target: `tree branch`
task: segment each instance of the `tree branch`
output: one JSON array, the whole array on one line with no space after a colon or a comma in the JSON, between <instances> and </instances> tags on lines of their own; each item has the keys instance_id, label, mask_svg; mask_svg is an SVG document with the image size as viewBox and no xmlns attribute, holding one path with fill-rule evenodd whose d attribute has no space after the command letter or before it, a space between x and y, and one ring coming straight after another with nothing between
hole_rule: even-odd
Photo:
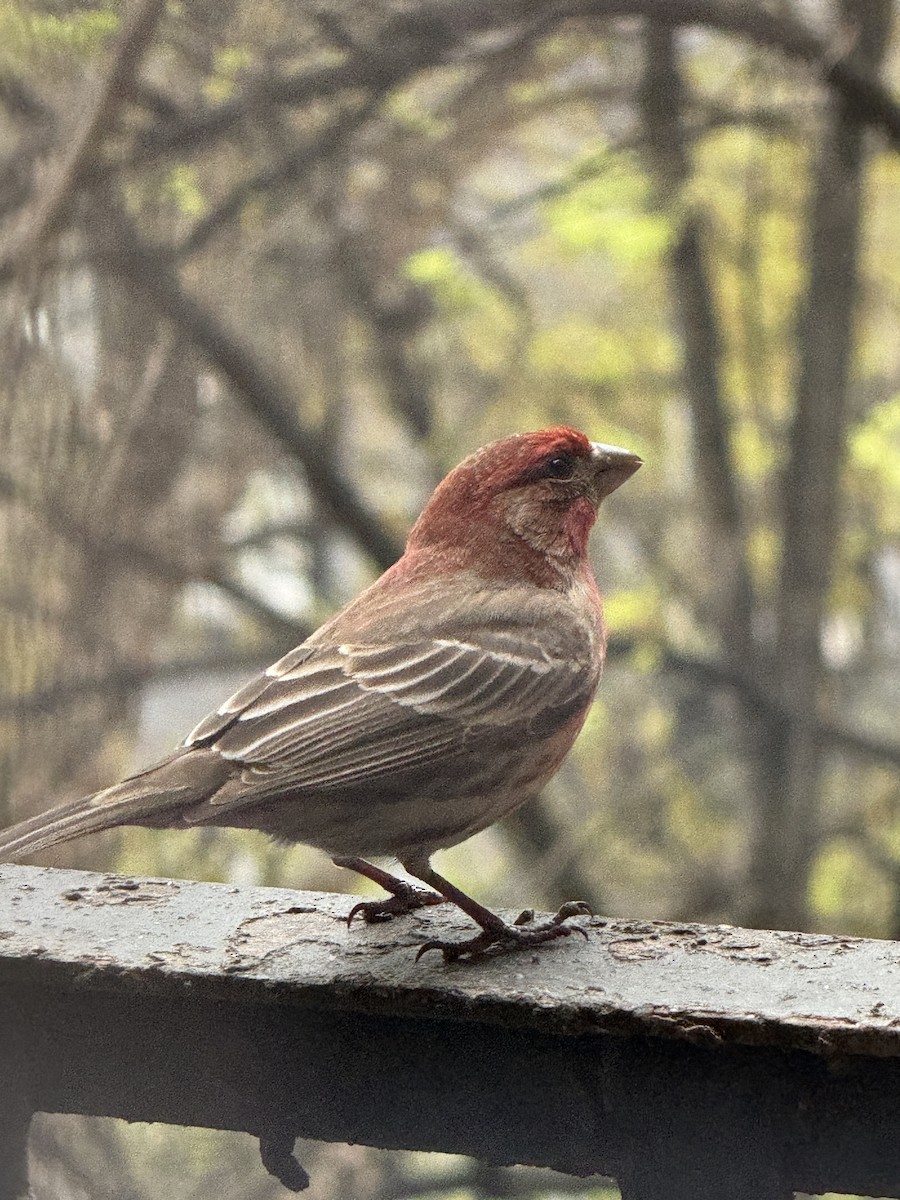
<instances>
[{"instance_id":1,"label":"tree branch","mask_svg":"<svg viewBox=\"0 0 900 1200\"><path fill-rule=\"evenodd\" d=\"M153 665L136 667L125 665L89 678L68 679L22 695L0 694L0 716L45 714L89 695L100 695L122 688L177 680L208 671L251 671L279 657L285 651L282 641L265 642L256 650L225 655L218 653ZM668 646L659 649L659 670L688 677L712 688L723 688L740 693L744 701L767 715L789 722L793 716L780 699L767 691L751 678L722 664L683 655ZM847 751L877 762L900 766L900 744L881 740L831 721L822 719L816 722L817 735L824 746ZM608 643L607 656L610 662L627 659L638 649L638 643L631 639L615 638ZM296 642L304 640L312 630L294 625L291 632Z\"/></svg>"},{"instance_id":2,"label":"tree branch","mask_svg":"<svg viewBox=\"0 0 900 1200\"><path fill-rule=\"evenodd\" d=\"M176 326L232 384L243 399L248 410L273 437L301 465L314 496L382 570L391 565L402 553L402 544L391 535L339 469L331 449L315 432L300 425L292 414L296 403L289 386L271 368L264 366L237 334L225 328L213 315L184 290L162 253L157 253L143 241L121 209L106 196L95 195L95 201L102 209L111 231L100 266L126 279L151 302L158 312Z\"/></svg>"},{"instance_id":3,"label":"tree branch","mask_svg":"<svg viewBox=\"0 0 900 1200\"><path fill-rule=\"evenodd\" d=\"M0 279L8 278L28 266L33 268L45 241L58 231L75 199L86 170L97 154L104 132L112 123L118 108L126 96L150 45L157 25L165 9L164 0L139 0L128 14L115 45L111 60L48 188L38 202L37 209L29 224L0 264Z\"/></svg>"},{"instance_id":4,"label":"tree branch","mask_svg":"<svg viewBox=\"0 0 900 1200\"><path fill-rule=\"evenodd\" d=\"M900 743L884 741L825 718L798 712L784 699L746 673L726 664L684 655L668 646L658 648L659 668L663 671L690 677L708 686L726 688L738 694L746 709L757 712L763 718L782 722L787 726L797 721L811 721L818 743L825 748L840 749L877 761L900 766ZM631 639L611 638L607 647L608 661L629 657L638 647L638 643ZM648 644L641 642L639 648L646 649Z\"/></svg>"},{"instance_id":5,"label":"tree branch","mask_svg":"<svg viewBox=\"0 0 900 1200\"><path fill-rule=\"evenodd\" d=\"M399 86L419 70L458 58L468 43L474 43L479 36L495 34L547 15L547 0L496 0L490 5L469 4L463 0L445 0L392 14L371 44L356 47L337 65L317 66L288 77L262 73L248 83L242 94L198 115L193 111L145 133L136 148L134 161L146 161L227 137L242 122L270 105L304 106L323 97L375 87L384 90ZM721 0L566 0L552 6L558 24L570 17L616 18L640 16L669 27L699 26L749 40L757 45L808 64L831 89L843 97L855 119L880 128L896 148L900 148L900 105L855 53L838 57L813 31L792 17L763 8Z\"/></svg>"},{"instance_id":6,"label":"tree branch","mask_svg":"<svg viewBox=\"0 0 900 1200\"><path fill-rule=\"evenodd\" d=\"M796 717L787 728L771 727L765 762L765 800L750 857L751 892L755 892L752 923L768 927L805 927L807 916L807 879L816 849L820 816L818 804L824 749L815 718L824 672L821 651L821 633L840 530L841 473L846 447L850 368L854 346L866 144L853 104L841 96L835 98L816 163L809 217L809 277L800 320L798 347L799 366L788 463L783 477L781 554L776 605L777 634L773 684ZM887 48L893 7L890 0L872 0L857 9L862 23L859 50L875 73ZM844 0L843 13L847 19L858 7Z\"/></svg>"},{"instance_id":7,"label":"tree branch","mask_svg":"<svg viewBox=\"0 0 900 1200\"><path fill-rule=\"evenodd\" d=\"M334 155L342 149L346 141L376 109L384 94L379 89L360 103L342 112L305 143L292 149L278 161L268 164L254 174L242 180L213 208L200 219L174 250L174 257L183 259L200 251L223 225L236 217L244 206L257 194L272 191L294 183L319 162Z\"/></svg>"},{"instance_id":8,"label":"tree branch","mask_svg":"<svg viewBox=\"0 0 900 1200\"><path fill-rule=\"evenodd\" d=\"M45 496L38 500L29 496L7 472L0 470L0 495L30 506L43 517L52 529L72 543L100 556L114 558L121 564L159 580L178 585L199 582L211 584L234 600L251 615L295 644L303 638L298 622L270 607L264 600L230 576L225 570L214 564L205 564L199 571L165 558L149 546L130 540L114 537L107 531L95 531L74 520L66 510L52 498Z\"/></svg>"},{"instance_id":9,"label":"tree branch","mask_svg":"<svg viewBox=\"0 0 900 1200\"><path fill-rule=\"evenodd\" d=\"M728 414L721 381L722 348L718 315L707 269L703 214L696 208L683 219L670 259L670 293L682 340L687 398L692 417L701 495L714 529L711 551L717 556L717 569L727 590L723 595L721 621L727 655L737 661L749 661L753 655L753 588L746 561L744 518L728 429ZM684 88L670 29L651 23L645 34L645 62L640 94L646 140L662 195L677 205L690 176L689 151L683 126Z\"/></svg>"},{"instance_id":10,"label":"tree branch","mask_svg":"<svg viewBox=\"0 0 900 1200\"><path fill-rule=\"evenodd\" d=\"M258 650L224 655L218 652L179 660L141 666L122 664L111 670L89 677L63 679L23 695L0 694L0 717L24 717L47 715L91 696L103 696L154 684L184 680L200 674L246 672L248 676L278 658L284 651L284 644L268 643ZM296 630L297 641L302 640L307 631Z\"/></svg>"}]
</instances>

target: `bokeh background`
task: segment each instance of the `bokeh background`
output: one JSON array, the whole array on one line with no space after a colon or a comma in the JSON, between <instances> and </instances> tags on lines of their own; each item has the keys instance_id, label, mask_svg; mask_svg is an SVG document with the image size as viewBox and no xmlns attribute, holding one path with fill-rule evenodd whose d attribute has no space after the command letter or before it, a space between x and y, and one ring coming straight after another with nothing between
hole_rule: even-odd
<instances>
[{"instance_id":1,"label":"bokeh background","mask_svg":"<svg viewBox=\"0 0 900 1200\"><path fill-rule=\"evenodd\" d=\"M541 801L438 860L438 867L490 905L553 907L576 896L607 913L900 937L900 99L900 6L890 0L539 0L138 0L100 5L74 0L4 0L0 23L0 825L97 788L166 752L250 672L279 656L392 562L433 484L466 453L495 436L563 421L642 454L647 465L605 504L592 546L612 637L602 690L575 750ZM38 1118L32 1142L36 1198L276 1198L250 1138L71 1118ZM41 862L182 877L341 890L361 886L312 850L276 848L259 835L208 830L180 834L132 830L59 848ZM317 1199L617 1196L615 1187L435 1156L309 1145L300 1151Z\"/></svg>"}]
</instances>

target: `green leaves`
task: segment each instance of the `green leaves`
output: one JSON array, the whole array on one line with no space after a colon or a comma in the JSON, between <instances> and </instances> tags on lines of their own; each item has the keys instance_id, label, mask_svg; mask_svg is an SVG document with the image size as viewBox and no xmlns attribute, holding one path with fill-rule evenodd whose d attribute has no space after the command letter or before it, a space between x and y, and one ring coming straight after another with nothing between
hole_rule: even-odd
<instances>
[{"instance_id":1,"label":"green leaves","mask_svg":"<svg viewBox=\"0 0 900 1200\"><path fill-rule=\"evenodd\" d=\"M498 374L507 368L519 317L512 309L507 298L477 275L452 249L433 247L418 252L407 260L404 272L409 279L427 288L435 300L442 315L453 324L474 365L487 374Z\"/></svg>"},{"instance_id":2,"label":"green leaves","mask_svg":"<svg viewBox=\"0 0 900 1200\"><path fill-rule=\"evenodd\" d=\"M546 204L545 209L548 225L559 252L573 256L589 252L605 254L614 264L633 265L658 261L670 246L673 232L672 222L667 215L653 210L650 185L646 176L629 156L602 150L586 156L576 163L561 195Z\"/></svg>"},{"instance_id":3,"label":"green leaves","mask_svg":"<svg viewBox=\"0 0 900 1200\"><path fill-rule=\"evenodd\" d=\"M57 14L37 11L23 4L0 5L0 71L27 63L35 65L45 64L59 57L87 60L98 51L118 29L120 20L117 12L111 7L90 8Z\"/></svg>"},{"instance_id":4,"label":"green leaves","mask_svg":"<svg viewBox=\"0 0 900 1200\"><path fill-rule=\"evenodd\" d=\"M463 262L452 250L445 248L427 248L411 256L406 262L405 275L413 281L427 287L445 312L452 315L466 315L488 302L489 289L468 270Z\"/></svg>"},{"instance_id":5,"label":"green leaves","mask_svg":"<svg viewBox=\"0 0 900 1200\"><path fill-rule=\"evenodd\" d=\"M216 53L213 71L204 86L204 93L207 99L214 103L223 103L233 95L238 77L252 64L253 56L249 49L236 46L225 46Z\"/></svg>"},{"instance_id":6,"label":"green leaves","mask_svg":"<svg viewBox=\"0 0 900 1200\"><path fill-rule=\"evenodd\" d=\"M172 166L166 174L163 183L163 194L174 202L179 212L185 216L194 218L202 216L207 211L207 204L200 186L198 170L194 167L183 163Z\"/></svg>"}]
</instances>

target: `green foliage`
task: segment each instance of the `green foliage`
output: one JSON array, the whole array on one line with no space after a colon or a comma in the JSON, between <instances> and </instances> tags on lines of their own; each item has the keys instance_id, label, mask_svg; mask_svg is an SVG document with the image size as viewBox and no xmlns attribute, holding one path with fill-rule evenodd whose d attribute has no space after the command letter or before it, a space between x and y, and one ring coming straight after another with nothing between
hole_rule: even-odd
<instances>
[{"instance_id":1,"label":"green foliage","mask_svg":"<svg viewBox=\"0 0 900 1200\"><path fill-rule=\"evenodd\" d=\"M202 216L208 207L199 182L199 174L195 167L183 163L172 166L168 171L164 181L163 194L173 201L180 213L187 217L196 218Z\"/></svg>"},{"instance_id":2,"label":"green foliage","mask_svg":"<svg viewBox=\"0 0 900 1200\"><path fill-rule=\"evenodd\" d=\"M231 831L208 830L168 831L161 838L155 831L129 827L122 832L116 868L126 874L147 873L151 862L154 872L166 877L199 879L210 882L227 882L230 877L230 865L245 839Z\"/></svg>"},{"instance_id":3,"label":"green foliage","mask_svg":"<svg viewBox=\"0 0 900 1200\"><path fill-rule=\"evenodd\" d=\"M795 374L795 320L806 277L806 247L803 236L810 151L802 143L775 137L751 128L725 128L702 138L695 151L695 172L689 188L690 197L703 214L709 227L708 261L714 286L723 346L723 378L734 413L755 425L755 442L768 445L771 460L779 443L773 433L791 412ZM750 435L746 429L740 434L745 447Z\"/></svg>"},{"instance_id":4,"label":"green foliage","mask_svg":"<svg viewBox=\"0 0 900 1200\"><path fill-rule=\"evenodd\" d=\"M519 319L504 297L472 271L460 257L448 248L431 247L420 251L409 257L403 267L406 277L424 287L431 293L444 317L453 323L474 365L487 373L497 373L506 366Z\"/></svg>"},{"instance_id":5,"label":"green foliage","mask_svg":"<svg viewBox=\"0 0 900 1200\"><path fill-rule=\"evenodd\" d=\"M435 140L447 133L449 129L448 122L435 116L419 96L412 89L402 89L391 92L385 103L386 113L399 125L413 133Z\"/></svg>"},{"instance_id":6,"label":"green foliage","mask_svg":"<svg viewBox=\"0 0 900 1200\"><path fill-rule=\"evenodd\" d=\"M651 634L661 627L662 619L663 593L654 581L648 581L644 586L637 588L615 590L604 599L604 613L607 624L621 636L640 633Z\"/></svg>"},{"instance_id":7,"label":"green foliage","mask_svg":"<svg viewBox=\"0 0 900 1200\"><path fill-rule=\"evenodd\" d=\"M874 375L890 375L894 367L900 339L894 300L900 289L900 244L897 237L896 215L900 204L900 157L893 150L873 154L867 173L865 241L863 247L865 277L867 285L864 297L866 320L860 331L862 349L861 368Z\"/></svg>"},{"instance_id":8,"label":"green foliage","mask_svg":"<svg viewBox=\"0 0 900 1200\"><path fill-rule=\"evenodd\" d=\"M443 248L428 248L420 251L411 256L405 265L405 274L411 280L428 288L441 305L444 311L451 315L469 314L483 303L488 290L466 267L460 258L451 250Z\"/></svg>"},{"instance_id":9,"label":"green foliage","mask_svg":"<svg viewBox=\"0 0 900 1200\"><path fill-rule=\"evenodd\" d=\"M56 13L38 11L25 2L0 5L0 71L25 63L45 66L54 60L72 57L86 61L98 52L117 30L120 22L119 13L112 7L106 6Z\"/></svg>"},{"instance_id":10,"label":"green foliage","mask_svg":"<svg viewBox=\"0 0 900 1200\"><path fill-rule=\"evenodd\" d=\"M705 793L680 770L673 769L666 788L668 796L668 831L674 842L681 845L697 863L705 862L711 865L721 860L726 853L734 848L736 840L735 822L726 818L719 801Z\"/></svg>"},{"instance_id":11,"label":"green foliage","mask_svg":"<svg viewBox=\"0 0 900 1200\"><path fill-rule=\"evenodd\" d=\"M565 374L581 382L600 383L625 376L635 365L625 337L612 330L594 325L581 318L571 316L553 327L539 333L530 348L530 360L535 369L546 375Z\"/></svg>"},{"instance_id":12,"label":"green foliage","mask_svg":"<svg viewBox=\"0 0 900 1200\"><path fill-rule=\"evenodd\" d=\"M707 36L678 42L690 98L683 115L690 142L685 183L666 177L631 132L626 152L598 139L621 128L621 115L604 107L605 80L634 95L640 33L604 40L569 21L524 52L490 53L428 69L375 101L354 137L311 158L308 175L258 191L191 262L163 260L221 326L300 386L302 418L335 442L335 457L383 521L400 533L436 478L464 452L498 434L563 421L640 452L648 465L604 506L594 546L610 633L635 645L626 659L612 657L572 757L554 785L563 836L545 862L577 861L609 912L740 920L749 841L768 800L758 784L769 748L752 730L738 689L672 679L669 648L753 677L758 688L775 688L765 655L774 643L786 459L796 396L800 313L809 274L809 219L826 91L748 58L745 45ZM864 187L864 253L848 408L856 422L848 442L828 619L859 647L820 691L827 718L892 739L887 606L871 567L900 531L900 341L895 307L900 285L900 155L873 149ZM204 363L196 451L172 507L136 533L187 572L214 563L279 607L274 560L301 580L304 614L317 620L368 577L370 565L273 444L257 445ZM364 80L341 95L260 107L224 135L147 158L137 140L156 120L152 103L124 107L97 157L148 243L169 250L188 221L280 161L366 97ZM21 553L0 634L11 690L25 692L119 664L205 651L255 644L260 629L209 582L188 584L203 602L174 609L165 644L92 629L95 656L72 656L73 634L89 614L69 575ZM194 6L170 3L142 76L191 118L234 99L251 72L294 79L348 53L311 8L285 5ZM753 625L762 652L755 663L722 659L733 565L698 467L696 411L675 312L671 254L689 214L699 218L703 264L711 287L726 430L744 527L735 547L755 587ZM890 862L900 856L895 774L866 765L830 746L817 827L865 832L828 840L817 854L808 893L821 927L885 934L896 906ZM226 880L375 890L306 848L284 851L249 833L129 831L122 836L122 869ZM0 71L33 69L35 92L63 94L66 72L82 77L117 29L123 4L0 6ZM431 298L397 337L432 423L422 437L386 402L393 381L378 362L377 325L332 266L345 234L375 292L401 272ZM96 345L104 386L80 395L53 462L29 456L66 497L71 446L96 426L98 479L143 422L133 390L117 398L114 385L134 347ZM530 900L511 840L493 829L446 853L447 874L473 893L521 904ZM23 329L51 314L53 355L90 340L68 312L51 311L57 277L13 317ZM120 764L130 760L130 727L101 735L79 709L78 745ZM72 780L78 763L47 751L53 769L20 785L28 801ZM278 543L239 551L230 535L281 524L303 527ZM380 18L378 6L360 6L348 35L364 46ZM721 883L722 898L709 901L696 883L704 874ZM154 1178L161 1190L190 1173L176 1166ZM22 742L29 728L7 719L2 739ZM21 421L34 395L24 392L7 407ZM115 489L104 481L97 508L115 509ZM160 1147L147 1143L145 1174L153 1179ZM78 255L77 205L64 254ZM468 219L478 235L471 250L458 229ZM127 582L135 595L150 583L132 569ZM276 479L299 505L274 502ZM216 1155L197 1151L194 1164L204 1173ZM26 611L34 597L58 622Z\"/></svg>"},{"instance_id":13,"label":"green foliage","mask_svg":"<svg viewBox=\"0 0 900 1200\"><path fill-rule=\"evenodd\" d=\"M538 332L531 343L529 357L531 366L542 376L572 380L580 384L594 385L620 382L639 371L666 372L674 368L676 355L675 343L667 333L651 327L634 327L622 331L592 322L580 316L573 315L564 318L556 324Z\"/></svg>"},{"instance_id":14,"label":"green foliage","mask_svg":"<svg viewBox=\"0 0 900 1200\"><path fill-rule=\"evenodd\" d=\"M765 435L765 431L757 420L753 419L749 414L743 414L733 425L731 433L731 446L742 477L747 483L757 483L768 479L782 460L785 452L783 446Z\"/></svg>"},{"instance_id":15,"label":"green foliage","mask_svg":"<svg viewBox=\"0 0 900 1200\"><path fill-rule=\"evenodd\" d=\"M885 936L885 916L891 909L891 884L862 851L857 843L847 838L835 838L825 844L815 861L809 882L809 901L816 919L824 928L867 936Z\"/></svg>"},{"instance_id":16,"label":"green foliage","mask_svg":"<svg viewBox=\"0 0 900 1200\"><path fill-rule=\"evenodd\" d=\"M233 95L237 78L250 66L253 60L253 54L249 48L236 46L226 46L217 51L211 76L204 84L204 94L207 100L213 103L221 103L227 100Z\"/></svg>"},{"instance_id":17,"label":"green foliage","mask_svg":"<svg viewBox=\"0 0 900 1200\"><path fill-rule=\"evenodd\" d=\"M594 252L604 253L614 262L632 266L658 261L670 245L673 229L668 216L652 210L650 182L631 157L602 149L584 156L573 166L565 192L545 205L547 222L559 252L572 255Z\"/></svg>"}]
</instances>

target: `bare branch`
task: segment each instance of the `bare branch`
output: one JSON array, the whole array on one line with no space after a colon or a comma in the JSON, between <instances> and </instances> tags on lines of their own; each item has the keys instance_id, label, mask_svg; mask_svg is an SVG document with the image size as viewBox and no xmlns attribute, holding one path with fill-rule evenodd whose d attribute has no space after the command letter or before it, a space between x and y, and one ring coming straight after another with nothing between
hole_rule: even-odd
<instances>
[{"instance_id":1,"label":"bare branch","mask_svg":"<svg viewBox=\"0 0 900 1200\"><path fill-rule=\"evenodd\" d=\"M553 13L558 24L569 17L615 18L640 16L670 27L699 26L746 39L809 65L829 87L842 96L856 120L880 127L895 146L900 148L900 105L855 53L838 57L812 30L786 14L766 8L720 0L568 0L548 6L547 0L496 0L490 5L467 4L462 0L445 0L391 14L373 43L355 47L338 65L317 66L288 77L261 73L238 96L198 115L193 111L144 133L135 151L135 162L186 150L230 135L240 123L271 105L304 106L322 97L399 86L414 74L436 64L459 59L480 36L500 34Z\"/></svg>"},{"instance_id":2,"label":"bare branch","mask_svg":"<svg viewBox=\"0 0 900 1200\"><path fill-rule=\"evenodd\" d=\"M729 655L740 661L749 659L754 653L752 622L753 588L746 562L744 518L728 431L728 418L722 384L722 345L719 318L707 270L703 214L698 209L689 213L682 222L670 261L672 303L681 332L688 401L692 415L702 496L715 528L715 550L728 592L724 599L724 627ZM689 152L682 120L684 88L670 29L651 24L647 30L645 68L640 92L646 138L663 196L674 197L676 202L690 175Z\"/></svg>"},{"instance_id":3,"label":"bare branch","mask_svg":"<svg viewBox=\"0 0 900 1200\"><path fill-rule=\"evenodd\" d=\"M786 729L771 728L765 763L767 800L752 849L750 864L751 893L756 892L753 923L801 925L806 918L807 886L819 828L818 794L824 757L815 715L824 673L821 652L821 630L838 542L842 468L849 415L849 375L854 350L863 200L867 147L853 107L845 97L835 100L816 165L809 219L809 274L800 323L798 376L788 464L783 478L781 556L776 607L777 635L773 684L797 718ZM844 13L859 12L861 50L873 72L878 70L887 46L893 10L892 0L872 0L861 8L844 1Z\"/></svg>"},{"instance_id":4,"label":"bare branch","mask_svg":"<svg viewBox=\"0 0 900 1200\"><path fill-rule=\"evenodd\" d=\"M108 198L96 194L95 203L101 207L114 235L107 240L106 257L98 264L129 281L160 313L174 324L234 386L250 412L301 466L317 499L381 569L386 569L402 554L402 545L392 536L337 467L332 449L312 430L302 427L292 414L297 402L290 389L271 367L264 366L235 332L227 329L213 315L184 290L165 258L146 244L121 209Z\"/></svg>"},{"instance_id":5,"label":"bare branch","mask_svg":"<svg viewBox=\"0 0 900 1200\"><path fill-rule=\"evenodd\" d=\"M60 165L44 195L40 198L36 213L0 266L0 278L7 277L27 267L33 268L45 241L57 232L74 200L86 169L96 154L104 133L112 123L119 106L129 91L132 80L138 72L165 7L164 0L140 0L128 15L116 43L108 68L101 79Z\"/></svg>"},{"instance_id":6,"label":"bare branch","mask_svg":"<svg viewBox=\"0 0 900 1200\"><path fill-rule=\"evenodd\" d=\"M263 642L257 649L224 656L220 653L138 667L122 665L96 676L68 679L23 695L0 694L0 716L47 713L90 695L102 695L124 688L180 679L209 671L252 671L281 655L285 649L282 641ZM781 700L748 676L720 663L684 655L668 646L658 648L660 670L690 678L712 688L723 688L740 693L745 703L768 716L789 722L793 716ZM900 744L884 741L826 719L816 722L818 736L824 746L837 750L842 749L873 761L900 766ZM632 639L614 638L608 644L608 661L629 658L639 646ZM294 624L290 631L292 638L299 643L312 631Z\"/></svg>"},{"instance_id":7,"label":"bare branch","mask_svg":"<svg viewBox=\"0 0 900 1200\"><path fill-rule=\"evenodd\" d=\"M754 711L764 719L783 722L787 727L796 721L811 721L819 744L826 749L844 750L872 760L900 766L900 743L884 741L836 722L795 711L784 699L745 672L723 663L684 655L668 646L659 646L658 651L658 665L661 670L690 677L708 686L726 688L738 694L747 710ZM627 657L636 650L638 643L629 639L612 638L607 647L608 660ZM646 649L646 643L641 641L641 647Z\"/></svg>"},{"instance_id":8,"label":"bare branch","mask_svg":"<svg viewBox=\"0 0 900 1200\"><path fill-rule=\"evenodd\" d=\"M332 157L342 149L348 139L377 108L384 94L378 89L361 102L342 112L305 143L293 148L276 162L267 164L256 173L241 181L213 208L200 219L176 248L175 256L181 260L203 249L216 232L238 215L243 207L257 194L273 191L294 183L318 163Z\"/></svg>"},{"instance_id":9,"label":"bare branch","mask_svg":"<svg viewBox=\"0 0 900 1200\"><path fill-rule=\"evenodd\" d=\"M209 673L250 673L260 669L284 653L284 643L267 642L257 649L224 656L221 652L148 665L119 664L113 669L93 676L62 679L22 695L0 694L0 717L25 717L52 713L91 696L103 696L157 684L178 681ZM307 631L296 629L296 640L302 640Z\"/></svg>"},{"instance_id":10,"label":"bare branch","mask_svg":"<svg viewBox=\"0 0 900 1200\"><path fill-rule=\"evenodd\" d=\"M31 498L8 473L0 470L0 495L27 504L46 521L49 526L74 545L98 555L115 559L123 566L162 581L181 586L196 582L211 584L237 602L240 607L269 628L278 631L294 644L301 639L298 623L270 606L259 596L233 578L226 570L212 563L204 564L198 569L167 559L151 547L132 540L111 536L109 531L96 531L75 520L65 508L51 497Z\"/></svg>"}]
</instances>

